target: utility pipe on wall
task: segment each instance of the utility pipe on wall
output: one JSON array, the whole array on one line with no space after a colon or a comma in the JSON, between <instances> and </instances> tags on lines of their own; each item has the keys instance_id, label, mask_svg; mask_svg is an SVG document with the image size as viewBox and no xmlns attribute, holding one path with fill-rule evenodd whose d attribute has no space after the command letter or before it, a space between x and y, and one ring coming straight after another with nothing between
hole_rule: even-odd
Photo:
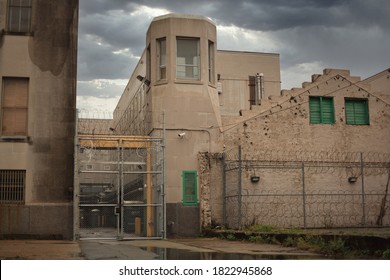
<instances>
[{"instance_id":1,"label":"utility pipe on wall","mask_svg":"<svg viewBox=\"0 0 390 280\"><path fill-rule=\"evenodd\" d=\"M261 103L261 101L264 97L264 74L262 73L257 73L255 79L255 85L256 89L255 102L256 105L260 105Z\"/></svg>"}]
</instances>

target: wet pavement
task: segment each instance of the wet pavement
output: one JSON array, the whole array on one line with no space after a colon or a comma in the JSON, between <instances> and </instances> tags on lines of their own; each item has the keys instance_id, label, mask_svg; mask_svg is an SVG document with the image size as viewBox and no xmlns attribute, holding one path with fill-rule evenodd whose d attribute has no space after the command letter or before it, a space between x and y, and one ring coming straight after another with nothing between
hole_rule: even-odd
<instances>
[{"instance_id":1,"label":"wet pavement","mask_svg":"<svg viewBox=\"0 0 390 280\"><path fill-rule=\"evenodd\" d=\"M122 241L112 240L82 240L78 241L38 240L0 240L0 259L4 260L8 259L41 260L80 260L84 259L91 260L151 260L155 259L180 260L245 260L268 259L325 259L320 255L314 254L294 248L268 244L257 244L239 241L230 241L213 238L198 238L194 239L154 240L126 240Z\"/></svg>"}]
</instances>

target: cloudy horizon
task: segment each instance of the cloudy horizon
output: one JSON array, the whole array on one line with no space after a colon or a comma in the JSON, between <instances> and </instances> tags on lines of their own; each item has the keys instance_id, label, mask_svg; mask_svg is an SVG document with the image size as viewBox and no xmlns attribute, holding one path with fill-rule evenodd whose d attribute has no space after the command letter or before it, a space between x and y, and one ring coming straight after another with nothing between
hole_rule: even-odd
<instances>
[{"instance_id":1,"label":"cloudy horizon","mask_svg":"<svg viewBox=\"0 0 390 280\"><path fill-rule=\"evenodd\" d=\"M218 50L224 50L280 53L282 90L301 86L302 82L309 81L312 74L321 73L324 68L350 69L352 75L359 76L364 79L390 67L390 57L388 53L390 46L390 2L385 0L364 1L360 0L259 0L246 0L242 1L224 0L211 1L207 0L190 1L176 0L132 0L80 0L79 27L77 109L92 111L113 111L145 47L146 32L150 23L154 17L170 13L196 14L208 17L217 25Z\"/></svg>"}]
</instances>

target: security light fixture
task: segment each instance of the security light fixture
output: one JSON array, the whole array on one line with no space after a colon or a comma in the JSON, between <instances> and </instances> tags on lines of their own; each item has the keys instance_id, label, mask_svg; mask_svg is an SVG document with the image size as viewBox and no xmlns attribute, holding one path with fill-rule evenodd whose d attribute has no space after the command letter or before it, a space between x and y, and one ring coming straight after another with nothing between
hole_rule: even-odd
<instances>
[{"instance_id":1,"label":"security light fixture","mask_svg":"<svg viewBox=\"0 0 390 280\"><path fill-rule=\"evenodd\" d=\"M357 181L357 177L353 176L352 176L348 178L348 182L351 183L355 183Z\"/></svg>"},{"instance_id":2,"label":"security light fixture","mask_svg":"<svg viewBox=\"0 0 390 280\"><path fill-rule=\"evenodd\" d=\"M259 176L254 176L256 175L252 176L251 175L250 179L252 183L256 183L259 182L260 178Z\"/></svg>"},{"instance_id":3,"label":"security light fixture","mask_svg":"<svg viewBox=\"0 0 390 280\"><path fill-rule=\"evenodd\" d=\"M139 74L136 78L140 81L144 83L146 86L150 86L150 82L151 83L148 79L145 79L147 78L140 75Z\"/></svg>"}]
</instances>

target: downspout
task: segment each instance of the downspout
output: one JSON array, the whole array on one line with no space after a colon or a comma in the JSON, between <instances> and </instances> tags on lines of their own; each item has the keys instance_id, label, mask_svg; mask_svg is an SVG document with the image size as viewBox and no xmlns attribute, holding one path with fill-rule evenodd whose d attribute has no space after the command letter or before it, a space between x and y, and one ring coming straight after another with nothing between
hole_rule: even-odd
<instances>
[{"instance_id":1,"label":"downspout","mask_svg":"<svg viewBox=\"0 0 390 280\"><path fill-rule=\"evenodd\" d=\"M260 105L261 103L261 101L264 97L264 74L262 73L257 73L255 77L255 86L256 90L255 101L255 105Z\"/></svg>"}]
</instances>

